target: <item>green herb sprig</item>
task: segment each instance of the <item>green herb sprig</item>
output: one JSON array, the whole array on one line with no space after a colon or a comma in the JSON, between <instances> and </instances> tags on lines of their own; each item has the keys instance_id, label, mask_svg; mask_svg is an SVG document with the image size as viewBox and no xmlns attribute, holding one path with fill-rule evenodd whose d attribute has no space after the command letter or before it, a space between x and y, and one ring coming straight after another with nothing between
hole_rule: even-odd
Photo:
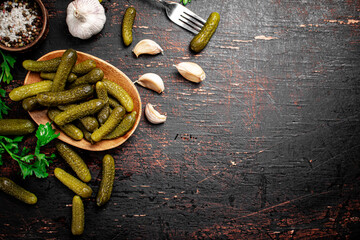
<instances>
[{"instance_id":1,"label":"green herb sprig","mask_svg":"<svg viewBox=\"0 0 360 240\"><path fill-rule=\"evenodd\" d=\"M4 82L5 83L9 84L13 79L13 77L10 71L11 71L11 68L14 68L14 64L16 61L14 57L4 54L0 49L0 53L2 57L2 61L3 60L0 66L1 68L0 83ZM4 114L5 115L8 114L8 110L10 110L10 109L5 103L5 102L1 99L5 97L6 92L4 89L0 88L0 119L2 119Z\"/></svg>"},{"instance_id":2,"label":"green herb sprig","mask_svg":"<svg viewBox=\"0 0 360 240\"><path fill-rule=\"evenodd\" d=\"M181 2L183 5L187 5L186 4L191 2L191 0L180 0L180 4Z\"/></svg>"},{"instance_id":3,"label":"green herb sprig","mask_svg":"<svg viewBox=\"0 0 360 240\"><path fill-rule=\"evenodd\" d=\"M10 71L11 71L11 68L14 68L14 63L16 62L15 58L9 55L5 54L0 50L1 55L3 59L3 61L1 65L0 64L1 68L0 82L4 82L8 84L13 80L13 77Z\"/></svg>"},{"instance_id":4,"label":"green herb sprig","mask_svg":"<svg viewBox=\"0 0 360 240\"><path fill-rule=\"evenodd\" d=\"M18 136L13 139L4 136L0 136L0 165L3 165L3 160L2 155L6 152L19 164L21 171L22 175L24 179L28 176L34 175L39 178L45 178L48 176L47 169L54 158L56 157L54 153L49 156L45 154L40 152L40 148L59 136L59 133L55 135L55 130L54 130L49 122L44 125L40 124L35 134L37 138L37 144L34 151L34 154L29 154L30 150L31 149L24 147L19 155L19 143L22 142L24 136Z\"/></svg>"}]
</instances>

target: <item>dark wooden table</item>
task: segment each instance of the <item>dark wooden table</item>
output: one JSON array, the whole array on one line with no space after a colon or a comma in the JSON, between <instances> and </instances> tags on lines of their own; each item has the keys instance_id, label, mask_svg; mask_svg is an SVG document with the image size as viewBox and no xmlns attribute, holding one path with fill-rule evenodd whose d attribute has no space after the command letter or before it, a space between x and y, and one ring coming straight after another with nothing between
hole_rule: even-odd
<instances>
[{"instance_id":1,"label":"dark wooden table","mask_svg":"<svg viewBox=\"0 0 360 240\"><path fill-rule=\"evenodd\" d=\"M205 18L214 10L221 14L220 26L204 51L196 55L188 50L193 35L169 21L160 5L150 0L102 1L106 11L107 21L101 33L88 40L76 39L69 34L65 20L68 1L43 0L50 14L50 31L45 41L37 48L25 54L16 54L15 82L6 87L8 93L14 87L22 85L26 72L20 65L24 59L36 59L53 50L72 48L102 58L120 69L134 81L142 74L152 72L159 74L165 82L165 92L160 95L138 85L143 105L150 102L169 117L163 125L152 125L143 116L135 133L125 144L104 152L93 152L77 149L89 166L93 179L89 184L96 194L101 178L101 159L107 153L113 155L116 162L116 179L111 200L103 207L96 207L94 196L85 200L86 225L82 239L307 239L311 238L334 239L354 239L360 235L360 166L360 126L359 121L360 107L360 2L355 0L320 0L316 1L262 0L245 1L241 0L193 0L187 7ZM36 194L39 200L35 206L28 206L0 192L0 239L71 239L71 202L74 194L59 182L52 173L56 166L72 171L59 157L49 168L49 177L45 179L29 178L23 181L18 168L8 156L4 156L5 164L0 168L2 176L7 176ZM200 85L188 82L179 75L173 65L183 61L193 61L202 66L208 76ZM129 5L138 9L134 29L134 42L129 48L122 45L120 28L124 11ZM154 40L164 48L164 55L134 57L131 51L135 43L146 38ZM29 117L17 102L11 102L6 96L6 102L13 109L6 118ZM33 147L37 138L33 135L26 138L24 145ZM53 143L43 149L48 153L56 151Z\"/></svg>"}]
</instances>

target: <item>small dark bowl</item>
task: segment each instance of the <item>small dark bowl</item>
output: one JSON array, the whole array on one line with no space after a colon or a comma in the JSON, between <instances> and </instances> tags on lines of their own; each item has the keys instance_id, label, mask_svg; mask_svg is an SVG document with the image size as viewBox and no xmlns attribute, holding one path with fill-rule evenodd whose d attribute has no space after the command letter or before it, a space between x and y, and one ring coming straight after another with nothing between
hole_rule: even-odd
<instances>
[{"instance_id":1,"label":"small dark bowl","mask_svg":"<svg viewBox=\"0 0 360 240\"><path fill-rule=\"evenodd\" d=\"M24 52L32 48L32 47L45 39L48 33L49 29L49 17L48 12L41 0L34 0L36 3L40 8L42 15L42 27L40 32L36 39L30 43L22 47L8 47L0 43L0 49L11 52Z\"/></svg>"}]
</instances>

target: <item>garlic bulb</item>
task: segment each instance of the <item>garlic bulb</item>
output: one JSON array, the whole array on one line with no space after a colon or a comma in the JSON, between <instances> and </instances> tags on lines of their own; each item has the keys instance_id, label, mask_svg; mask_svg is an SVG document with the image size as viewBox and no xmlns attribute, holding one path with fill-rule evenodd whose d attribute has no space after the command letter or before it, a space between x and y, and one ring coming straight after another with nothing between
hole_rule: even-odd
<instances>
[{"instance_id":1,"label":"garlic bulb","mask_svg":"<svg viewBox=\"0 0 360 240\"><path fill-rule=\"evenodd\" d=\"M96 34L100 32L103 28L106 21L106 17L104 8L99 2L99 0L75 0L68 5L67 10L66 22L68 26L69 31L73 37L77 37L81 39L87 39Z\"/></svg>"},{"instance_id":2,"label":"garlic bulb","mask_svg":"<svg viewBox=\"0 0 360 240\"><path fill-rule=\"evenodd\" d=\"M163 92L165 87L162 79L160 76L154 73L147 73L143 75L134 83L137 83L142 86L149 89L153 90L159 94Z\"/></svg>"},{"instance_id":3,"label":"garlic bulb","mask_svg":"<svg viewBox=\"0 0 360 240\"><path fill-rule=\"evenodd\" d=\"M206 78L206 75L202 68L197 64L192 62L183 62L176 65L174 65L182 76L188 80L194 82L198 83L202 81Z\"/></svg>"},{"instance_id":4,"label":"garlic bulb","mask_svg":"<svg viewBox=\"0 0 360 240\"><path fill-rule=\"evenodd\" d=\"M145 115L150 122L154 124L158 124L163 123L165 122L167 117L166 116L161 114L156 110L155 110L153 105L149 103L148 103L145 108Z\"/></svg>"},{"instance_id":5,"label":"garlic bulb","mask_svg":"<svg viewBox=\"0 0 360 240\"><path fill-rule=\"evenodd\" d=\"M133 51L136 56L137 57L142 54L148 54L155 55L159 53L163 53L163 49L154 41L149 39L144 39L137 43L133 50Z\"/></svg>"}]
</instances>

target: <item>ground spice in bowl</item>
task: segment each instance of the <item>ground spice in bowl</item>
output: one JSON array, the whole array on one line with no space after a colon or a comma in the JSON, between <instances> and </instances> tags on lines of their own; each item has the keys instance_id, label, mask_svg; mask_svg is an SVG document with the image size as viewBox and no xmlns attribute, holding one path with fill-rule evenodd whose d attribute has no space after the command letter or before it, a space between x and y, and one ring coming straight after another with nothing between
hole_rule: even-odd
<instances>
[{"instance_id":1,"label":"ground spice in bowl","mask_svg":"<svg viewBox=\"0 0 360 240\"><path fill-rule=\"evenodd\" d=\"M7 1L1 1L0 8L0 44L8 48L22 48L27 46L31 44L36 40L38 40L39 36L42 32L43 24L44 24L42 11L40 7L36 1L24 0L11 0Z\"/></svg>"}]
</instances>

